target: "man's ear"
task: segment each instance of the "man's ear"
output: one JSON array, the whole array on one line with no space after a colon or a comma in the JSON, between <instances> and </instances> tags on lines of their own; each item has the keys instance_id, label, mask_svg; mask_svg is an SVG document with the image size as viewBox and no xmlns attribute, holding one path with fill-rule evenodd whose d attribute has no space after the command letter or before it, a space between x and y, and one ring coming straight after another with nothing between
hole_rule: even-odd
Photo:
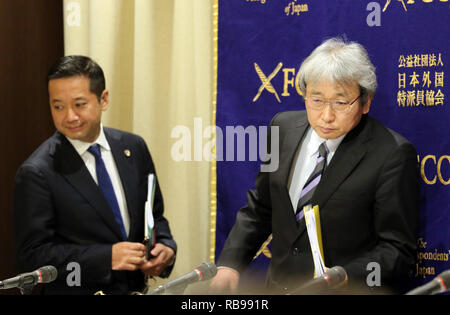
<instances>
[{"instance_id":1,"label":"man's ear","mask_svg":"<svg viewBox=\"0 0 450 315\"><path fill-rule=\"evenodd\" d=\"M102 108L102 111L106 111L108 109L109 105L109 92L106 88L102 93L101 95L100 104Z\"/></svg>"},{"instance_id":2,"label":"man's ear","mask_svg":"<svg viewBox=\"0 0 450 315\"><path fill-rule=\"evenodd\" d=\"M363 114L367 114L369 112L372 100L373 100L373 95L369 95L366 102L363 106Z\"/></svg>"}]
</instances>

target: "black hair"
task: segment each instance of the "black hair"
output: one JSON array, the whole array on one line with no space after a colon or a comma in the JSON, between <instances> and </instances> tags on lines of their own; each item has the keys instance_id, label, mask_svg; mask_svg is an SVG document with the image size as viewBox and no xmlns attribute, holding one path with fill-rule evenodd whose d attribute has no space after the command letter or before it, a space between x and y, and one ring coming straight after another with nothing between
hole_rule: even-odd
<instances>
[{"instance_id":1,"label":"black hair","mask_svg":"<svg viewBox=\"0 0 450 315\"><path fill-rule=\"evenodd\" d=\"M95 94L100 102L102 93L105 89L106 84L103 70L98 64L89 57L78 55L64 56L55 64L50 69L47 75L47 85L50 80L78 76L85 76L89 78L90 86L90 92Z\"/></svg>"}]
</instances>

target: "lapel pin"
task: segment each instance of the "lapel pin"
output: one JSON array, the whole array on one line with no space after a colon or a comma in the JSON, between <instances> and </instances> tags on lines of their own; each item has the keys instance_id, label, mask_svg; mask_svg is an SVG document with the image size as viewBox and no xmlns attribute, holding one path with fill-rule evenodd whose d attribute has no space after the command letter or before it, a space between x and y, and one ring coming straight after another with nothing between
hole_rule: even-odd
<instances>
[{"instance_id":1,"label":"lapel pin","mask_svg":"<svg viewBox=\"0 0 450 315\"><path fill-rule=\"evenodd\" d=\"M124 153L126 157L130 157L131 155L131 151L127 149L123 151L125 152Z\"/></svg>"}]
</instances>

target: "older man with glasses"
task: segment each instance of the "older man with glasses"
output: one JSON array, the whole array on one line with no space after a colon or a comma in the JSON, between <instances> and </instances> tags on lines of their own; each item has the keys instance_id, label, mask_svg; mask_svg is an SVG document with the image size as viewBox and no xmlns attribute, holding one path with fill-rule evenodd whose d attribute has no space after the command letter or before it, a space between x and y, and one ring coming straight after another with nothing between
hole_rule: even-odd
<instances>
[{"instance_id":1,"label":"older man with glasses","mask_svg":"<svg viewBox=\"0 0 450 315\"><path fill-rule=\"evenodd\" d=\"M303 62L299 71L299 87L304 97L306 111L279 112L273 119L270 126L279 126L280 167L274 172L260 172L256 178L255 189L248 192L246 205L238 212L235 224L228 237L217 263L220 269L211 284L212 292L237 291L240 275L248 265L263 242L272 234L271 253L272 257L267 276L267 287L274 293L288 293L314 277L314 265L303 210L304 205L319 205L324 261L327 267L342 266L347 272L347 292L370 292L397 293L401 291L414 267L418 224L419 192L419 177L417 163L417 154L412 144L400 135L386 127L368 115L377 84L375 69L362 45L333 37L321 44ZM379 266L380 280L374 288L367 280L371 271L370 266Z\"/></svg>"}]
</instances>

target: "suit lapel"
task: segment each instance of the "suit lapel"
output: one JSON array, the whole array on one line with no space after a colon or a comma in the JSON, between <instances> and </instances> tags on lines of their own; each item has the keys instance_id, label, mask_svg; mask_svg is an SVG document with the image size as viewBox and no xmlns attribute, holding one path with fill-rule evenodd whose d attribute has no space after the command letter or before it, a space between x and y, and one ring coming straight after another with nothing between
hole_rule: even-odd
<instances>
[{"instance_id":1,"label":"suit lapel","mask_svg":"<svg viewBox=\"0 0 450 315\"><path fill-rule=\"evenodd\" d=\"M136 229L134 227L137 222L142 222L138 217L137 207L138 193L136 187L138 187L138 180L139 176L136 172L137 168L135 165L135 154L127 144L123 141L121 132L112 132L108 128L104 128L105 135L110 146L121 181L125 196L130 219L130 226L129 239L133 239L133 233Z\"/></svg>"},{"instance_id":2,"label":"suit lapel","mask_svg":"<svg viewBox=\"0 0 450 315\"><path fill-rule=\"evenodd\" d=\"M56 147L53 153L56 163L58 163L62 175L92 206L98 213L105 223L117 236L120 241L122 239L121 232L117 224L106 200L85 165L84 162L70 143L62 134L58 134L61 143L59 151Z\"/></svg>"},{"instance_id":3,"label":"suit lapel","mask_svg":"<svg viewBox=\"0 0 450 315\"><path fill-rule=\"evenodd\" d=\"M349 132L337 149L330 163L327 167L318 186L317 187L312 198L314 204L319 206L319 211L323 211L328 200L331 196L339 187L342 182L352 173L366 153L367 149L364 143L370 137L370 133L366 118L364 115L359 125ZM306 229L304 217L299 223L299 237L303 234ZM326 209L329 211L333 211L333 209Z\"/></svg>"},{"instance_id":4,"label":"suit lapel","mask_svg":"<svg viewBox=\"0 0 450 315\"><path fill-rule=\"evenodd\" d=\"M359 125L350 132L349 132L340 145L325 172L322 179L315 192L313 198L318 205L323 208L330 197L338 188L343 181L351 174L365 154L367 150L365 143L370 137L370 128L367 123L367 119L364 115Z\"/></svg>"},{"instance_id":5,"label":"suit lapel","mask_svg":"<svg viewBox=\"0 0 450 315\"><path fill-rule=\"evenodd\" d=\"M284 156L280 160L280 176L282 177L284 186L288 192L289 190L289 180L290 174L292 170L294 161L293 161L298 148L299 147L309 125L305 121L304 123L300 123L295 127L287 130L284 139L281 149L280 154Z\"/></svg>"},{"instance_id":6,"label":"suit lapel","mask_svg":"<svg viewBox=\"0 0 450 315\"><path fill-rule=\"evenodd\" d=\"M318 186L314 194L315 203L322 207L324 206L332 194L337 190L339 186L351 173L366 153L365 147L357 144L352 145L349 141L345 143L342 143L342 147L340 146L336 152L330 164L329 171L326 170L322 179L324 184Z\"/></svg>"},{"instance_id":7,"label":"suit lapel","mask_svg":"<svg viewBox=\"0 0 450 315\"><path fill-rule=\"evenodd\" d=\"M295 126L286 130L284 135L281 136L283 142L280 148L280 165L279 170L277 173L277 182L282 185L280 201L285 200L281 205L283 212L286 217L285 222L289 222L289 229L285 231L296 237L297 233L297 224L294 211L289 193L289 179L292 169L294 166L294 158L299 147L305 135L309 125L306 118L296 122Z\"/></svg>"}]
</instances>

